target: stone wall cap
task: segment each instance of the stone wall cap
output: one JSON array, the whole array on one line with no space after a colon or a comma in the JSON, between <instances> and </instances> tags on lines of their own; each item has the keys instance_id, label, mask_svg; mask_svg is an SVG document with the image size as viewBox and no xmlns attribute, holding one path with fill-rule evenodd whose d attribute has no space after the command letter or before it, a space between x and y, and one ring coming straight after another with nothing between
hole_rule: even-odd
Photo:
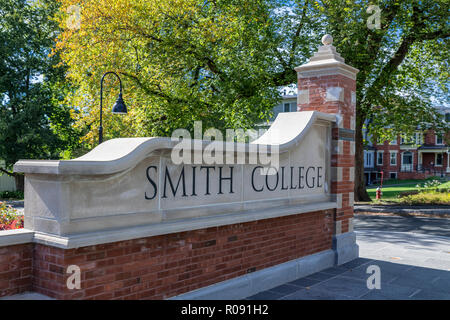
<instances>
[{"instance_id":1,"label":"stone wall cap","mask_svg":"<svg viewBox=\"0 0 450 320\"><path fill-rule=\"evenodd\" d=\"M6 230L0 231L0 247L16 245L29 243L33 242L34 235L34 231L21 228L23 229Z\"/></svg>"},{"instance_id":2,"label":"stone wall cap","mask_svg":"<svg viewBox=\"0 0 450 320\"><path fill-rule=\"evenodd\" d=\"M14 166L14 171L19 172L36 174L73 175L103 175L117 173L132 168L151 154L158 150L171 149L178 144L180 140L163 137L153 137L149 138L121 138L108 140L96 147L88 153L76 159L70 160L19 160ZM280 113L266 133L251 143L269 149L273 146L278 146L279 152L284 152L299 142L317 120L336 122L336 115L312 111ZM225 146L224 150L243 150L250 153L250 144L232 143L226 143L218 141L191 140L191 151L197 151L212 143L220 144ZM233 148L227 148L229 144L233 144Z\"/></svg>"}]
</instances>

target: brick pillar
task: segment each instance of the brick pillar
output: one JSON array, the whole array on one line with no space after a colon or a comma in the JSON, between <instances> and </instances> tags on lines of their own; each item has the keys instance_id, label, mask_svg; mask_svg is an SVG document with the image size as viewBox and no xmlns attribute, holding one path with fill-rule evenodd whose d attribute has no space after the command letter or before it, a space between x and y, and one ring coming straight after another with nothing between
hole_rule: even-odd
<instances>
[{"instance_id":1,"label":"brick pillar","mask_svg":"<svg viewBox=\"0 0 450 320\"><path fill-rule=\"evenodd\" d=\"M359 70L346 64L343 59L332 45L333 38L329 35L325 35L322 39L323 44L308 63L295 68L298 76L298 111L317 111L336 114L338 120L332 131L331 184L331 192L336 198L337 206L335 217L334 247L337 253L337 264L341 264L358 257L358 248L355 242L355 236L353 232L354 172L355 150L354 134L355 128L356 88L356 76Z\"/></svg>"}]
</instances>

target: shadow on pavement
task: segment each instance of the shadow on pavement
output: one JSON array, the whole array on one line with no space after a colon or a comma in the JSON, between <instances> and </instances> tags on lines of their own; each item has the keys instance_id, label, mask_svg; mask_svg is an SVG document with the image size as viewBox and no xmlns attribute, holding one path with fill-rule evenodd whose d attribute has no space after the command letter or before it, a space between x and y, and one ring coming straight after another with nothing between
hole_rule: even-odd
<instances>
[{"instance_id":1,"label":"shadow on pavement","mask_svg":"<svg viewBox=\"0 0 450 320\"><path fill-rule=\"evenodd\" d=\"M421 267L365 258L358 258L346 264L328 269L259 293L246 299L253 300L371 300L413 300L417 299L450 300L450 271ZM367 273L367 268L373 265L380 267L380 277L381 285L380 289L369 289L367 283L372 273Z\"/></svg>"}]
</instances>

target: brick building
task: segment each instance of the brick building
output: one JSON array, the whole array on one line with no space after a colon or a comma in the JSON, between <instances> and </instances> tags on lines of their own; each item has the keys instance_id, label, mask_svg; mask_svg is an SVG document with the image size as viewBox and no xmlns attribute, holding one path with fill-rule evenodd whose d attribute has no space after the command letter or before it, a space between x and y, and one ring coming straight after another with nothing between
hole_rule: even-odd
<instances>
[{"instance_id":1,"label":"brick building","mask_svg":"<svg viewBox=\"0 0 450 320\"><path fill-rule=\"evenodd\" d=\"M434 176L450 176L450 149L447 143L449 133L440 133L433 130L416 131L414 135L409 137L402 135L391 141L369 141L364 152L364 169L367 183L369 184L380 179L383 172L384 179L423 179ZM447 134L447 139L444 138Z\"/></svg>"}]
</instances>

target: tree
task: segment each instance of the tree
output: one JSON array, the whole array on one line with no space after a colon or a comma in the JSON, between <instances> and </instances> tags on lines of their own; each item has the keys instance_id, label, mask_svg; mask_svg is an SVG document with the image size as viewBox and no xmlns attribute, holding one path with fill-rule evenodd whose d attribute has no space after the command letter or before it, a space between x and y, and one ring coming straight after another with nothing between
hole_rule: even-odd
<instances>
[{"instance_id":1,"label":"tree","mask_svg":"<svg viewBox=\"0 0 450 320\"><path fill-rule=\"evenodd\" d=\"M193 120L203 120L204 128L211 126L221 129L228 127L249 127L268 118L271 109L280 97L277 87L296 83L297 77L294 68L307 60L316 49L323 34L327 32L333 35L335 44L347 63L359 69L357 90L355 199L360 200L368 199L364 184L363 167L363 129L382 137L388 137L400 132L411 132L417 125L425 123L435 127L441 125L432 104L444 100L447 88L448 68L448 26L446 22L448 6L446 1L388 0L378 2L381 20L379 29L367 27L369 1L327 0L319 1L303 0L267 0L249 1L227 0L206 1L200 0L154 0L150 1L130 0L84 0L80 8L81 16L79 27L66 29L58 38L57 50L69 67L69 77L80 89L70 98L80 111L77 115L77 126L97 129L99 80L104 72L112 70L124 76L126 88L125 99L131 107L129 116L122 118L106 115L107 137L128 136L168 135L176 128L192 128ZM63 28L70 18L65 10L78 2L74 0L62 0L60 19ZM96 139L97 130L90 130L84 139L92 145ZM110 104L116 95L109 94Z\"/></svg>"},{"instance_id":2,"label":"tree","mask_svg":"<svg viewBox=\"0 0 450 320\"><path fill-rule=\"evenodd\" d=\"M64 82L64 67L54 68L60 62L58 56L48 57L58 28L56 23L49 19L58 8L57 3L53 1L46 1L30 3L24 0L0 0L0 40L2 44L0 52L0 159L5 160L6 168L0 168L2 172L15 177L17 189L23 190L23 175L11 172L12 166L17 160L25 158L43 158L58 159L65 148L78 142L78 135L71 127L70 109L63 103L69 88Z\"/></svg>"},{"instance_id":3,"label":"tree","mask_svg":"<svg viewBox=\"0 0 450 320\"><path fill-rule=\"evenodd\" d=\"M420 1L416 0L402 1L379 1L380 15L380 28L369 28L364 25L371 14L367 14L370 2L366 1L351 2L343 1L322 1L319 8L327 18L327 28L336 40L337 48L346 59L346 62L360 70L357 79L357 96L355 141L356 145L355 200L370 200L365 188L363 158L364 146L363 129L367 129L374 136L385 140L391 139L400 133L410 134L420 125L440 129L447 126L432 104L446 103L448 88L448 39L450 32L448 20L449 1Z\"/></svg>"},{"instance_id":4,"label":"tree","mask_svg":"<svg viewBox=\"0 0 450 320\"><path fill-rule=\"evenodd\" d=\"M271 40L273 24L269 15L270 8L266 1L250 1L246 2L224 1L172 0L128 1L87 0L82 3L80 28L66 27L65 31L59 38L57 49L70 68L69 77L79 88L71 101L82 111L76 118L80 127L98 128L99 82L104 72L114 70L121 76L124 83L124 99L129 106L129 115L124 117L111 116L107 109L104 115L105 138L124 136L170 135L173 130L179 128L192 129L194 120L202 120L204 128L211 126L218 128L233 127L248 128L267 116L278 99L278 94L267 71L273 67L271 48L266 46ZM61 26L65 27L72 16L63 9L60 16ZM93 145L97 140L97 130L91 130L84 139ZM77 5L77 1L64 0L61 8L72 8ZM117 94L106 94L105 105L112 105ZM109 88L116 93L117 84L107 83L103 88ZM117 81L114 77L105 80Z\"/></svg>"}]
</instances>

